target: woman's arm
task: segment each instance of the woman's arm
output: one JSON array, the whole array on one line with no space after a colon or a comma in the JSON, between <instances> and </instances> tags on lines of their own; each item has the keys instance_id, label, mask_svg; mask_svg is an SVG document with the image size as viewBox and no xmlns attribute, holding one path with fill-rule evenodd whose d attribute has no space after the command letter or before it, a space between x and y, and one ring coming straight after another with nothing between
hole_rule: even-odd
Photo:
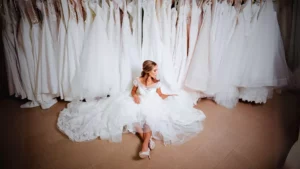
<instances>
[{"instance_id":1,"label":"woman's arm","mask_svg":"<svg viewBox=\"0 0 300 169\"><path fill-rule=\"evenodd\" d=\"M139 96L138 96L136 92L137 92L138 87L137 86L133 86L131 93L131 94L133 98L135 103L139 104L140 102Z\"/></svg>"},{"instance_id":2,"label":"woman's arm","mask_svg":"<svg viewBox=\"0 0 300 169\"><path fill-rule=\"evenodd\" d=\"M136 92L138 88L139 87L133 86L133 87L131 93L132 97L133 97L138 94Z\"/></svg>"},{"instance_id":3,"label":"woman's arm","mask_svg":"<svg viewBox=\"0 0 300 169\"><path fill-rule=\"evenodd\" d=\"M174 96L172 95L167 95L162 93L161 88L157 88L157 90L156 91L159 96L163 99L165 99L170 96Z\"/></svg>"}]
</instances>

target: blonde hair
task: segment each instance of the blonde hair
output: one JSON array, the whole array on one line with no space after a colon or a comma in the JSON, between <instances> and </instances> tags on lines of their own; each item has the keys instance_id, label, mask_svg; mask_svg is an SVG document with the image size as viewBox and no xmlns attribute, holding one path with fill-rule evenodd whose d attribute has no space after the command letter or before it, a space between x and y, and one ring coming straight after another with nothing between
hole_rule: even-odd
<instances>
[{"instance_id":1,"label":"blonde hair","mask_svg":"<svg viewBox=\"0 0 300 169\"><path fill-rule=\"evenodd\" d=\"M157 63L154 63L156 62L149 60L147 60L143 62L143 68L141 73L141 77L143 78L147 76L149 76L149 72L151 72L156 65L157 67ZM156 83L157 82L158 82L160 81L154 78L151 79Z\"/></svg>"}]
</instances>

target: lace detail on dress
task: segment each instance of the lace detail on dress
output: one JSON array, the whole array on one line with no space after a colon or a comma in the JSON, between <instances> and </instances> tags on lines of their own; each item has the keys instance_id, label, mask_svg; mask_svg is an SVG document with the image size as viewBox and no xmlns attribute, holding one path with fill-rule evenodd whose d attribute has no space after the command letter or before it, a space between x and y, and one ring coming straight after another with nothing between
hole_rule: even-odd
<instances>
[{"instance_id":1,"label":"lace detail on dress","mask_svg":"<svg viewBox=\"0 0 300 169\"><path fill-rule=\"evenodd\" d=\"M133 82L133 85L136 87L138 87L138 82L136 78Z\"/></svg>"}]
</instances>

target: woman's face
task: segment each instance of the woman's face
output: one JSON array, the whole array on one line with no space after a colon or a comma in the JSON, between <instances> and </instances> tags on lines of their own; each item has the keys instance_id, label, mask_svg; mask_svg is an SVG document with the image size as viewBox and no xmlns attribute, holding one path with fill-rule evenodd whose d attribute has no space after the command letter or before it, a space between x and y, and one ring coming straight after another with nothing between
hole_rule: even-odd
<instances>
[{"instance_id":1,"label":"woman's face","mask_svg":"<svg viewBox=\"0 0 300 169\"><path fill-rule=\"evenodd\" d=\"M156 78L158 72L158 68L159 67L155 66L153 68L149 73L149 74L152 78Z\"/></svg>"}]
</instances>

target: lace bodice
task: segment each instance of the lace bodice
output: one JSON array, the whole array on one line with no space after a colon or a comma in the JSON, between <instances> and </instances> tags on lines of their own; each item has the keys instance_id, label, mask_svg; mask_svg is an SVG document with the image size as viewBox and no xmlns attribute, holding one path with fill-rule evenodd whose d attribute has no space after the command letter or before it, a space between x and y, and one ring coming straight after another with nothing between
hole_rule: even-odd
<instances>
[{"instance_id":1,"label":"lace bodice","mask_svg":"<svg viewBox=\"0 0 300 169\"><path fill-rule=\"evenodd\" d=\"M145 96L151 94L155 94L157 89L161 87L161 83L159 82L154 84L150 86L146 86L140 82L139 76L138 78L137 78L133 81L133 85L137 87L138 87L138 93L143 96Z\"/></svg>"}]
</instances>

